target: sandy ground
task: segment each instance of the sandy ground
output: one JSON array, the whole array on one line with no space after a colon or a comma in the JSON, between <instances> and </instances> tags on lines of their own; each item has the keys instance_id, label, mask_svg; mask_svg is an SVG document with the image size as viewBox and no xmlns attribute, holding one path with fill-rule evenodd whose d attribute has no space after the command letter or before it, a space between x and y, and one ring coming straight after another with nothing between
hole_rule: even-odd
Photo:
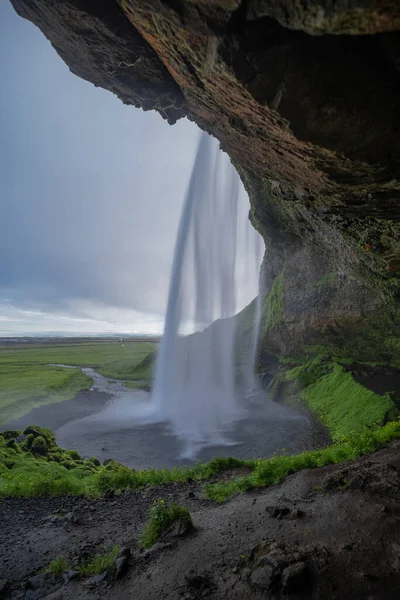
<instances>
[{"instance_id":1,"label":"sandy ground","mask_svg":"<svg viewBox=\"0 0 400 600\"><path fill-rule=\"evenodd\" d=\"M172 484L159 488L148 488L116 497L96 499L66 497L35 499L7 499L0 502L0 520L2 527L0 542L0 576L8 582L2 597L14 600L75 600L79 598L94 600L106 598L110 600L195 600L199 598L242 600L285 598L327 600L398 600L400 585L400 443L395 443L386 449L353 463L305 471L289 476L282 485L237 496L220 506L204 499L201 483ZM116 581L95 582L89 579L76 579L65 585L62 578L48 579L40 573L52 559L61 554L73 562L113 544L127 547L131 553L126 573ZM197 531L183 538L172 531L154 550L143 552L138 548L138 538L153 501L160 497L186 505L191 513Z\"/></svg>"}]
</instances>

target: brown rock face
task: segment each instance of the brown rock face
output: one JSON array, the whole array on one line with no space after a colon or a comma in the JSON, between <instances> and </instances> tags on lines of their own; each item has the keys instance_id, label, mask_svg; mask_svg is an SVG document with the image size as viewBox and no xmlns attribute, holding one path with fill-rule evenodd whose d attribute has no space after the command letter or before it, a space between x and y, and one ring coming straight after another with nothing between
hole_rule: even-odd
<instances>
[{"instance_id":1,"label":"brown rock face","mask_svg":"<svg viewBox=\"0 0 400 600\"><path fill-rule=\"evenodd\" d=\"M95 0L12 0L18 13L38 24L73 72L116 93L125 102L158 111L171 122L186 115L218 138L238 169L250 196L253 222L265 238L267 250L265 262L266 289L264 350L280 355L324 349L346 354L400 357L399 326L400 202L400 79L400 4L394 0L245 0Z\"/></svg>"}]
</instances>

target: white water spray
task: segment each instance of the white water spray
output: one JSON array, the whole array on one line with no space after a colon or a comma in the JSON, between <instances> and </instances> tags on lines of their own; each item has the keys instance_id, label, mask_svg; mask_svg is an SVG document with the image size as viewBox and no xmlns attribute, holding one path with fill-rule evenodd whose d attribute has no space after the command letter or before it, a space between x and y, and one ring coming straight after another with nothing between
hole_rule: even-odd
<instances>
[{"instance_id":1,"label":"white water spray","mask_svg":"<svg viewBox=\"0 0 400 600\"><path fill-rule=\"evenodd\" d=\"M163 420L168 421L173 431L185 444L184 456L193 456L204 446L230 443L226 435L234 423L243 413L236 390L234 349L235 333L235 321L232 317L237 307L235 294L238 264L236 260L239 178L232 166L219 151L216 142L206 134L202 134L180 222L174 256L164 334L159 350L153 399L157 413ZM183 339L180 334L189 320L197 331L206 328L202 333L196 333Z\"/></svg>"}]
</instances>

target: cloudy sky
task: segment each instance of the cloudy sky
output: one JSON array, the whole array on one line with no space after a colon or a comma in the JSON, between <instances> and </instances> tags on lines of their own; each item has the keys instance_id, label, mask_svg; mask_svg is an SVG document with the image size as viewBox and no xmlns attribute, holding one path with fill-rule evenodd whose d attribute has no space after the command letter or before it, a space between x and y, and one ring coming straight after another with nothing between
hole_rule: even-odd
<instances>
[{"instance_id":1,"label":"cloudy sky","mask_svg":"<svg viewBox=\"0 0 400 600\"><path fill-rule=\"evenodd\" d=\"M162 332L174 243L181 208L195 155L200 130L184 119L171 128L158 114L124 106L114 95L72 75L39 30L15 14L8 0L0 2L0 257L0 336L36 332ZM243 294L242 303L250 300L255 291L251 286Z\"/></svg>"}]
</instances>

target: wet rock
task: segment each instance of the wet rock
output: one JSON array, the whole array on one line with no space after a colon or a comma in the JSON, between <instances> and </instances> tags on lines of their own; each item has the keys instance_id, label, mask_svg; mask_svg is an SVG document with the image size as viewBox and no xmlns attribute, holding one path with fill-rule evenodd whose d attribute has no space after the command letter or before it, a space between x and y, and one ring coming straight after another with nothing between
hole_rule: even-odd
<instances>
[{"instance_id":1,"label":"wet rock","mask_svg":"<svg viewBox=\"0 0 400 600\"><path fill-rule=\"evenodd\" d=\"M198 573L192 569L186 573L185 578L186 583L187 587L194 591L198 594L199 593L205 594L216 588L209 574L207 573Z\"/></svg>"},{"instance_id":2,"label":"wet rock","mask_svg":"<svg viewBox=\"0 0 400 600\"><path fill-rule=\"evenodd\" d=\"M107 579L107 571L105 571L99 575L92 576L88 581L88 584L93 587L102 583L106 581Z\"/></svg>"},{"instance_id":3,"label":"wet rock","mask_svg":"<svg viewBox=\"0 0 400 600\"><path fill-rule=\"evenodd\" d=\"M128 556L125 555L115 559L115 575L116 579L117 579L123 576L126 572L128 568Z\"/></svg>"},{"instance_id":4,"label":"wet rock","mask_svg":"<svg viewBox=\"0 0 400 600\"><path fill-rule=\"evenodd\" d=\"M396 571L400 571L400 544L395 542L393 543L392 544L392 551L394 559L393 562L392 566Z\"/></svg>"},{"instance_id":5,"label":"wet rock","mask_svg":"<svg viewBox=\"0 0 400 600\"><path fill-rule=\"evenodd\" d=\"M280 519L290 514L290 508L287 507L269 506L266 509L267 514L272 518Z\"/></svg>"},{"instance_id":6,"label":"wet rock","mask_svg":"<svg viewBox=\"0 0 400 600\"><path fill-rule=\"evenodd\" d=\"M47 573L40 573L42 574L35 575L31 577L27 580L26 587L29 590L37 590L39 589L45 591L49 590L53 587L55 583L55 578L53 574Z\"/></svg>"},{"instance_id":7,"label":"wet rock","mask_svg":"<svg viewBox=\"0 0 400 600\"><path fill-rule=\"evenodd\" d=\"M160 537L160 542L171 542L175 540L186 536L195 531L193 524L190 518L186 516L183 516L173 522L163 533Z\"/></svg>"},{"instance_id":8,"label":"wet rock","mask_svg":"<svg viewBox=\"0 0 400 600\"><path fill-rule=\"evenodd\" d=\"M400 453L399 453L396 455L387 462L388 466L397 471L400 471Z\"/></svg>"},{"instance_id":9,"label":"wet rock","mask_svg":"<svg viewBox=\"0 0 400 600\"><path fill-rule=\"evenodd\" d=\"M270 565L266 565L260 567L253 571L250 578L251 582L255 587L266 591L270 590L274 580L274 570Z\"/></svg>"},{"instance_id":10,"label":"wet rock","mask_svg":"<svg viewBox=\"0 0 400 600\"><path fill-rule=\"evenodd\" d=\"M125 556L128 557L131 555L131 548L129 547L122 547L118 553L116 557L117 559Z\"/></svg>"},{"instance_id":11,"label":"wet rock","mask_svg":"<svg viewBox=\"0 0 400 600\"><path fill-rule=\"evenodd\" d=\"M60 590L58 590L44 597L42 600L63 600L64 596L63 592Z\"/></svg>"},{"instance_id":12,"label":"wet rock","mask_svg":"<svg viewBox=\"0 0 400 600\"><path fill-rule=\"evenodd\" d=\"M79 575L79 572L74 570L67 570L62 573L62 577L64 581L65 584L67 584L72 580L76 579Z\"/></svg>"},{"instance_id":13,"label":"wet rock","mask_svg":"<svg viewBox=\"0 0 400 600\"><path fill-rule=\"evenodd\" d=\"M309 587L310 583L310 574L306 564L303 562L298 562L284 569L282 576L282 587L284 592L289 593L293 593L300 592Z\"/></svg>"}]
</instances>

